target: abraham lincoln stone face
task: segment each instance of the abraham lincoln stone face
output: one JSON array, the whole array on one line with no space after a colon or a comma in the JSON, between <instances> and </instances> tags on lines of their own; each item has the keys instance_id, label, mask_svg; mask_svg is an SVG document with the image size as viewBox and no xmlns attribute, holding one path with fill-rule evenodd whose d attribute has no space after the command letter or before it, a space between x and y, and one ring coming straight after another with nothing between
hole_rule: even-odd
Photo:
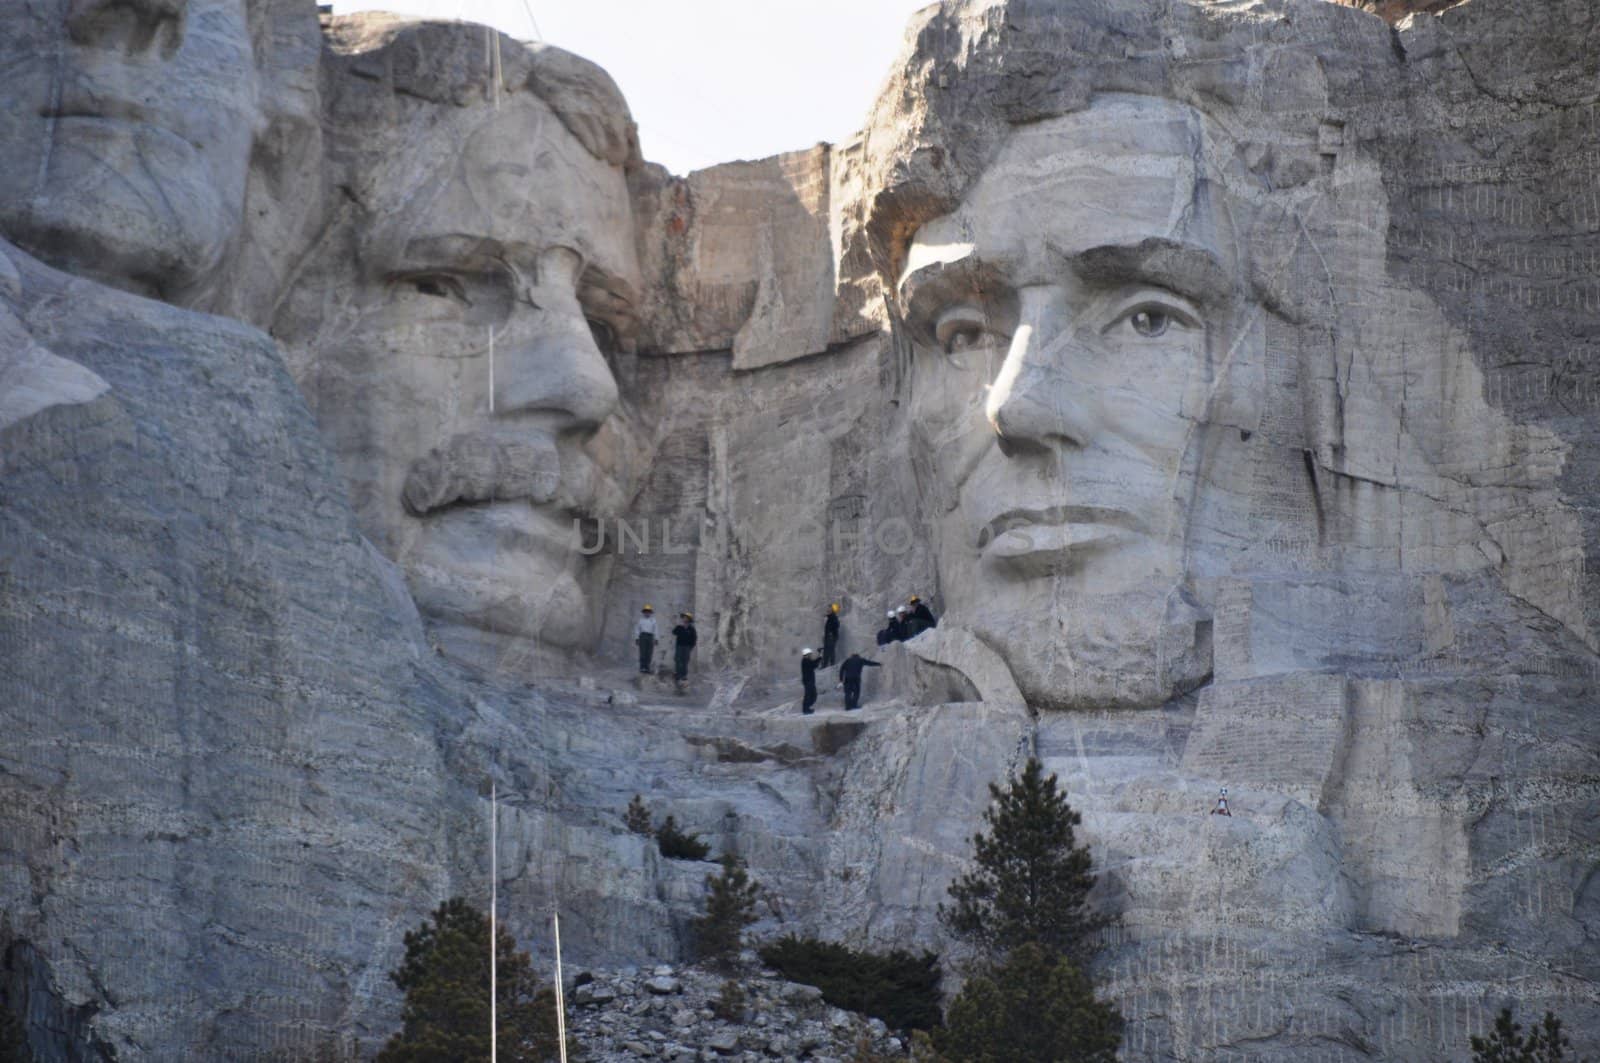
<instances>
[{"instance_id":1,"label":"abraham lincoln stone face","mask_svg":"<svg viewBox=\"0 0 1600 1063\"><path fill-rule=\"evenodd\" d=\"M1210 670L1209 623L1189 589L1194 505L1210 457L1217 410L1233 402L1229 352L1239 343L1260 343L1240 283L1227 206L1206 172L1206 123L1193 109L1160 99L1105 95L1085 111L1018 128L955 212L922 226L909 250L900 292L917 349L912 409L936 514L939 574L948 609L1001 651L1031 703L1060 708L1153 705L1200 683Z\"/></svg>"}]
</instances>

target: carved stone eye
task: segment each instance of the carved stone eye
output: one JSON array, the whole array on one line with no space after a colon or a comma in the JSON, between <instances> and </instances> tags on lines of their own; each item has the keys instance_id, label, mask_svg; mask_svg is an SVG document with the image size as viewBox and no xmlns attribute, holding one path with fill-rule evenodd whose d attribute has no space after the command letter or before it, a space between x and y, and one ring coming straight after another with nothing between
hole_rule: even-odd
<instances>
[{"instance_id":1,"label":"carved stone eye","mask_svg":"<svg viewBox=\"0 0 1600 1063\"><path fill-rule=\"evenodd\" d=\"M946 354L958 354L981 347L987 342L987 319L979 308L964 304L948 309L939 316L934 328L935 339Z\"/></svg>"},{"instance_id":2,"label":"carved stone eye","mask_svg":"<svg viewBox=\"0 0 1600 1063\"><path fill-rule=\"evenodd\" d=\"M1148 338L1158 337L1167 331L1171 321L1170 316L1162 311L1148 308L1135 311L1129 318L1129 322L1137 333Z\"/></svg>"},{"instance_id":3,"label":"carved stone eye","mask_svg":"<svg viewBox=\"0 0 1600 1063\"><path fill-rule=\"evenodd\" d=\"M981 341L982 335L981 330L969 327L953 332L946 341L946 349L948 353L958 353L966 351L978 346Z\"/></svg>"},{"instance_id":4,"label":"carved stone eye","mask_svg":"<svg viewBox=\"0 0 1600 1063\"><path fill-rule=\"evenodd\" d=\"M452 300L465 306L473 305L464 285L460 279L448 273L416 273L399 278L401 282L408 285L418 294L432 297Z\"/></svg>"}]
</instances>

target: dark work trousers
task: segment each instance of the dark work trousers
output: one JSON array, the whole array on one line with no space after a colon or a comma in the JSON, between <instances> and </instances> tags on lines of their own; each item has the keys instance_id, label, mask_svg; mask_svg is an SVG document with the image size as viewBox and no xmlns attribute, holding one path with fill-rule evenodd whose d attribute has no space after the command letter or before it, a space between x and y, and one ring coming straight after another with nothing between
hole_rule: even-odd
<instances>
[{"instance_id":1,"label":"dark work trousers","mask_svg":"<svg viewBox=\"0 0 1600 1063\"><path fill-rule=\"evenodd\" d=\"M838 637L837 635L827 635L824 639L820 667L826 668L834 666Z\"/></svg>"},{"instance_id":2,"label":"dark work trousers","mask_svg":"<svg viewBox=\"0 0 1600 1063\"><path fill-rule=\"evenodd\" d=\"M817 689L814 682L807 682L803 684L803 691L804 695L802 707L803 714L812 714L814 705L818 696Z\"/></svg>"},{"instance_id":3,"label":"dark work trousers","mask_svg":"<svg viewBox=\"0 0 1600 1063\"><path fill-rule=\"evenodd\" d=\"M653 635L643 633L638 636L639 658L639 668L642 673L648 673L651 669L655 639Z\"/></svg>"},{"instance_id":4,"label":"dark work trousers","mask_svg":"<svg viewBox=\"0 0 1600 1063\"><path fill-rule=\"evenodd\" d=\"M859 677L853 679L847 677L842 680L845 705L845 710L853 710L859 708L861 689L861 681Z\"/></svg>"},{"instance_id":5,"label":"dark work trousers","mask_svg":"<svg viewBox=\"0 0 1600 1063\"><path fill-rule=\"evenodd\" d=\"M675 680L682 681L687 678L690 657L693 647L679 644L675 646L674 660L675 672Z\"/></svg>"}]
</instances>

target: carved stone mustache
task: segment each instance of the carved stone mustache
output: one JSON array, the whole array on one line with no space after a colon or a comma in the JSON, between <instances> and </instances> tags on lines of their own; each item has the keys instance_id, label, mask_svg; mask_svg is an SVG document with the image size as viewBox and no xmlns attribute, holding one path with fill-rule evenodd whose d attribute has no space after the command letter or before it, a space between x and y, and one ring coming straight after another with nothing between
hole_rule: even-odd
<instances>
[{"instance_id":1,"label":"carved stone mustache","mask_svg":"<svg viewBox=\"0 0 1600 1063\"><path fill-rule=\"evenodd\" d=\"M419 516L454 504L525 499L539 505L555 499L561 485L560 457L554 440L543 434L522 434L504 437L488 433L464 433L412 463L402 491L402 500L408 512Z\"/></svg>"}]
</instances>

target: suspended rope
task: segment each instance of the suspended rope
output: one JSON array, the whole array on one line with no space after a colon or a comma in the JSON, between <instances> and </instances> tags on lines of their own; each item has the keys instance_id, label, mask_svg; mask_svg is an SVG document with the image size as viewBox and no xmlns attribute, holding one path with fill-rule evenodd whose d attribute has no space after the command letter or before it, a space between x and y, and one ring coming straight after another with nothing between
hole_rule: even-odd
<instances>
[{"instance_id":1,"label":"suspended rope","mask_svg":"<svg viewBox=\"0 0 1600 1063\"><path fill-rule=\"evenodd\" d=\"M490 1045L490 1063L497 1063L497 889L498 875L497 852L497 785L491 780L490 828L491 892L489 911L490 1005L491 1040Z\"/></svg>"},{"instance_id":2,"label":"suspended rope","mask_svg":"<svg viewBox=\"0 0 1600 1063\"><path fill-rule=\"evenodd\" d=\"M543 43L543 37L532 11L531 5L528 0L522 0L524 10L527 15L529 23L533 30L535 40Z\"/></svg>"}]
</instances>

